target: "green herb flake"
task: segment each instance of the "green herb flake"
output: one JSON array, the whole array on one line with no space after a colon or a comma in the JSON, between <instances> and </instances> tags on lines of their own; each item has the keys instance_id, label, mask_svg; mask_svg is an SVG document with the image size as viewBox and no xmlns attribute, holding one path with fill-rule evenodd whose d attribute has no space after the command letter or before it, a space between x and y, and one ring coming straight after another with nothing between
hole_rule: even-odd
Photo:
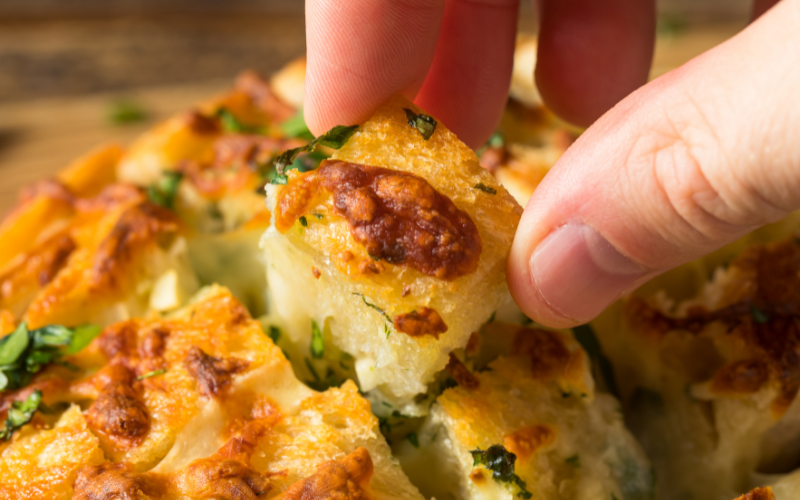
<instances>
[{"instance_id":1,"label":"green herb flake","mask_svg":"<svg viewBox=\"0 0 800 500\"><path fill-rule=\"evenodd\" d=\"M525 500L529 499L533 496L526 488L526 484L515 472L516 455L506 450L504 446L499 444L491 445L487 450L478 449L470 451L473 458L473 466L483 466L492 472L492 476L495 480L508 483L516 484L520 490L516 496Z\"/></svg>"},{"instance_id":2,"label":"green herb flake","mask_svg":"<svg viewBox=\"0 0 800 500\"><path fill-rule=\"evenodd\" d=\"M394 406L389 403L384 401L383 403L382 401L382 405L389 408L394 408L392 407Z\"/></svg>"},{"instance_id":3,"label":"green herb flake","mask_svg":"<svg viewBox=\"0 0 800 500\"><path fill-rule=\"evenodd\" d=\"M305 216L300 216L299 219L298 219L301 225L301 226L306 227L308 226L308 222Z\"/></svg>"},{"instance_id":4,"label":"green herb flake","mask_svg":"<svg viewBox=\"0 0 800 500\"><path fill-rule=\"evenodd\" d=\"M487 324L493 323L495 321L496 317L496 311L492 313L489 319L486 323Z\"/></svg>"},{"instance_id":5,"label":"green herb flake","mask_svg":"<svg viewBox=\"0 0 800 500\"><path fill-rule=\"evenodd\" d=\"M392 318L382 309L376 305L368 302L364 294L354 292L353 294L361 297L365 305L375 310L385 317L386 322L393 323Z\"/></svg>"},{"instance_id":6,"label":"green herb flake","mask_svg":"<svg viewBox=\"0 0 800 500\"><path fill-rule=\"evenodd\" d=\"M150 372L137 377L137 380L141 381L149 378L161 375L166 373L168 371L165 369L160 369L158 370L152 371Z\"/></svg>"},{"instance_id":7,"label":"green herb flake","mask_svg":"<svg viewBox=\"0 0 800 500\"><path fill-rule=\"evenodd\" d=\"M479 183L474 186L475 189L478 189L491 195L496 195L497 191L497 190L493 188L482 183Z\"/></svg>"},{"instance_id":8,"label":"green herb flake","mask_svg":"<svg viewBox=\"0 0 800 500\"><path fill-rule=\"evenodd\" d=\"M280 329L280 328L271 325L267 334L269 338L273 341L273 343L277 344L280 338L282 333Z\"/></svg>"},{"instance_id":9,"label":"green herb flake","mask_svg":"<svg viewBox=\"0 0 800 500\"><path fill-rule=\"evenodd\" d=\"M129 98L123 98L111 102L109 106L108 118L110 122L116 125L126 125L141 122L147 119L148 114L140 104Z\"/></svg>"},{"instance_id":10,"label":"green herb flake","mask_svg":"<svg viewBox=\"0 0 800 500\"><path fill-rule=\"evenodd\" d=\"M419 448L419 441L417 433L413 432L407 435L406 438L415 448Z\"/></svg>"},{"instance_id":11,"label":"green herb flake","mask_svg":"<svg viewBox=\"0 0 800 500\"><path fill-rule=\"evenodd\" d=\"M289 183L289 177L286 176L286 174L275 174L269 182L270 184L274 184L278 186L285 186L288 181Z\"/></svg>"},{"instance_id":12,"label":"green herb flake","mask_svg":"<svg viewBox=\"0 0 800 500\"><path fill-rule=\"evenodd\" d=\"M275 166L277 175L284 175L286 169L294 163L300 153L307 152L313 152L316 147L320 145L334 149L340 149L358 129L359 125L347 126L343 126L339 125L334 127L324 134L312 140L307 144L303 146L285 151L275 159Z\"/></svg>"},{"instance_id":13,"label":"green herb flake","mask_svg":"<svg viewBox=\"0 0 800 500\"><path fill-rule=\"evenodd\" d=\"M167 170L162 172L159 180L147 187L147 196L150 201L167 209L173 209L178 190L179 185L183 177L183 173L178 171L171 171Z\"/></svg>"},{"instance_id":14,"label":"green herb flake","mask_svg":"<svg viewBox=\"0 0 800 500\"><path fill-rule=\"evenodd\" d=\"M403 108L407 118L409 125L417 129L421 135L426 141L430 139L434 133L437 125L435 119L428 115L422 113L418 114L407 108Z\"/></svg>"},{"instance_id":15,"label":"green herb flake","mask_svg":"<svg viewBox=\"0 0 800 500\"><path fill-rule=\"evenodd\" d=\"M0 440L9 440L13 433L32 420L33 416L38 409L42 399L42 392L39 390L34 390L25 401L15 401L8 409L7 418L4 426L0 431Z\"/></svg>"},{"instance_id":16,"label":"green herb flake","mask_svg":"<svg viewBox=\"0 0 800 500\"><path fill-rule=\"evenodd\" d=\"M610 361L604 354L601 346L594 331L591 326L587 325L581 325L572 329L574 337L581 345L592 362L596 380L602 380L607 390L612 394L618 396L619 394L613 367Z\"/></svg>"},{"instance_id":17,"label":"green herb flake","mask_svg":"<svg viewBox=\"0 0 800 500\"><path fill-rule=\"evenodd\" d=\"M314 379L315 382L320 382L321 380L311 361L308 357L304 358L304 359L306 366Z\"/></svg>"},{"instance_id":18,"label":"green herb flake","mask_svg":"<svg viewBox=\"0 0 800 500\"><path fill-rule=\"evenodd\" d=\"M579 468L581 466L580 462L580 458L578 454L575 454L565 459L565 462L569 465L575 468Z\"/></svg>"},{"instance_id":19,"label":"green herb flake","mask_svg":"<svg viewBox=\"0 0 800 500\"><path fill-rule=\"evenodd\" d=\"M313 215L319 220L323 219L324 215L319 213L314 213Z\"/></svg>"},{"instance_id":20,"label":"green herb flake","mask_svg":"<svg viewBox=\"0 0 800 500\"><path fill-rule=\"evenodd\" d=\"M310 351L313 358L318 359L322 359L324 354L324 342L322 333L316 322L317 321L312 320L312 337L310 347Z\"/></svg>"},{"instance_id":21,"label":"green herb flake","mask_svg":"<svg viewBox=\"0 0 800 500\"><path fill-rule=\"evenodd\" d=\"M750 309L754 321L759 324L765 324L770 321L770 317L762 311L755 306L751 304Z\"/></svg>"},{"instance_id":22,"label":"green herb flake","mask_svg":"<svg viewBox=\"0 0 800 500\"><path fill-rule=\"evenodd\" d=\"M217 110L216 115L220 122L224 131L228 133L234 133L249 134L262 132L261 127L250 126L243 123L229 110L223 107Z\"/></svg>"},{"instance_id":23,"label":"green herb flake","mask_svg":"<svg viewBox=\"0 0 800 500\"><path fill-rule=\"evenodd\" d=\"M27 385L33 376L49 363L59 363L71 369L78 369L68 363L64 362L60 359L64 354L74 354L87 345L99 332L99 328L90 326L83 326L75 328L69 328L58 325L50 325L30 331L23 322L14 332L0 339L0 391L18 389Z\"/></svg>"}]
</instances>

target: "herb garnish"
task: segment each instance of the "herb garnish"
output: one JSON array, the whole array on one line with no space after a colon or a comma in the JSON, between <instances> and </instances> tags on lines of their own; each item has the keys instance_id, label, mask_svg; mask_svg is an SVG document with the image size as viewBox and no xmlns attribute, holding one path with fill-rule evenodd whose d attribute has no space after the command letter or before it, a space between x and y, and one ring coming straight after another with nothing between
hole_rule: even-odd
<instances>
[{"instance_id":1,"label":"herb garnish","mask_svg":"<svg viewBox=\"0 0 800 500\"><path fill-rule=\"evenodd\" d=\"M216 115L220 122L224 131L230 133L241 133L245 134L252 133L259 133L263 130L260 127L250 126L243 123L230 111L223 107L217 110Z\"/></svg>"},{"instance_id":2,"label":"herb garnish","mask_svg":"<svg viewBox=\"0 0 800 500\"><path fill-rule=\"evenodd\" d=\"M403 108L405 112L409 125L417 129L422 136L426 141L430 139L434 133L437 125L435 119L428 115L422 113L418 114L407 108Z\"/></svg>"},{"instance_id":3,"label":"herb garnish","mask_svg":"<svg viewBox=\"0 0 800 500\"><path fill-rule=\"evenodd\" d=\"M305 152L312 152L319 145L335 149L340 149L358 129L359 125L347 126L343 126L339 125L334 127L324 134L312 140L307 144L303 146L285 151L275 159L276 177L284 175L287 167L292 164L300 153ZM275 184L281 184L281 182L272 182Z\"/></svg>"},{"instance_id":4,"label":"herb garnish","mask_svg":"<svg viewBox=\"0 0 800 500\"><path fill-rule=\"evenodd\" d=\"M580 463L580 458L578 454L575 454L565 459L565 462L575 468L579 468L581 464Z\"/></svg>"},{"instance_id":5,"label":"herb garnish","mask_svg":"<svg viewBox=\"0 0 800 500\"><path fill-rule=\"evenodd\" d=\"M494 480L515 484L520 488L520 492L516 496L526 500L531 498L532 494L526 490L526 484L519 476L515 474L515 467L516 455L506 450L504 446L499 444L491 445L487 450L478 449L470 451L473 457L473 466L483 465L487 469L492 471L492 476Z\"/></svg>"},{"instance_id":6,"label":"herb garnish","mask_svg":"<svg viewBox=\"0 0 800 500\"><path fill-rule=\"evenodd\" d=\"M183 177L183 173L178 171L172 171L168 170L162 172L159 180L147 187L147 196L150 201L165 208L170 209L174 208L174 202L176 198L179 185Z\"/></svg>"},{"instance_id":7,"label":"herb garnish","mask_svg":"<svg viewBox=\"0 0 800 500\"><path fill-rule=\"evenodd\" d=\"M306 227L308 226L308 222L306 217L304 216L300 216L299 219L298 219L301 225L301 226Z\"/></svg>"},{"instance_id":8,"label":"herb garnish","mask_svg":"<svg viewBox=\"0 0 800 500\"><path fill-rule=\"evenodd\" d=\"M491 195L495 195L497 192L497 190L493 188L482 183L479 183L474 186L473 187L487 193Z\"/></svg>"},{"instance_id":9,"label":"herb garnish","mask_svg":"<svg viewBox=\"0 0 800 500\"><path fill-rule=\"evenodd\" d=\"M322 359L324 352L324 343L322 334L316 322L317 321L312 320L312 338L310 346L310 351L312 355L315 359Z\"/></svg>"},{"instance_id":10,"label":"herb garnish","mask_svg":"<svg viewBox=\"0 0 800 500\"><path fill-rule=\"evenodd\" d=\"M8 440L15 431L31 421L42 400L42 392L39 390L34 390L25 401L15 401L8 409L7 417L4 428L0 430L0 440Z\"/></svg>"},{"instance_id":11,"label":"herb garnish","mask_svg":"<svg viewBox=\"0 0 800 500\"><path fill-rule=\"evenodd\" d=\"M393 323L392 318L382 309L376 305L371 303L367 301L365 295L354 291L353 295L357 295L361 297L365 305L375 310L385 317L386 321Z\"/></svg>"},{"instance_id":12,"label":"herb garnish","mask_svg":"<svg viewBox=\"0 0 800 500\"><path fill-rule=\"evenodd\" d=\"M147 118L147 113L140 104L133 100L128 98L123 98L110 103L108 118L113 123L119 125L123 125L141 122Z\"/></svg>"},{"instance_id":13,"label":"herb garnish","mask_svg":"<svg viewBox=\"0 0 800 500\"><path fill-rule=\"evenodd\" d=\"M419 441L417 433L413 432L407 435L406 438L415 448L419 448Z\"/></svg>"},{"instance_id":14,"label":"herb garnish","mask_svg":"<svg viewBox=\"0 0 800 500\"><path fill-rule=\"evenodd\" d=\"M271 326L270 325L268 334L269 338L273 341L273 343L277 344L281 336L281 329L275 326Z\"/></svg>"},{"instance_id":15,"label":"herb garnish","mask_svg":"<svg viewBox=\"0 0 800 500\"><path fill-rule=\"evenodd\" d=\"M759 324L764 324L770 322L770 316L765 313L752 304L750 310L754 321Z\"/></svg>"},{"instance_id":16,"label":"herb garnish","mask_svg":"<svg viewBox=\"0 0 800 500\"><path fill-rule=\"evenodd\" d=\"M88 325L72 328L56 325L51 325L29 331L25 322L21 323L14 332L0 340L0 391L17 389L23 387L29 383L33 375L37 373L47 364L53 362L59 362L63 354L74 354L87 345L100 331L99 327Z\"/></svg>"}]
</instances>

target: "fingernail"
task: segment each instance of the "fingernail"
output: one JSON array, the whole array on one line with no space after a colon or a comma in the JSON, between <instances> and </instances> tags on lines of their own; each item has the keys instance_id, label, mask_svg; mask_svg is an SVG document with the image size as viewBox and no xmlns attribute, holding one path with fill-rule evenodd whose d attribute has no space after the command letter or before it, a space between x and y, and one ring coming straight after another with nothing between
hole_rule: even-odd
<instances>
[{"instance_id":1,"label":"fingernail","mask_svg":"<svg viewBox=\"0 0 800 500\"><path fill-rule=\"evenodd\" d=\"M530 260L531 274L534 283L543 299L552 309L570 319L580 322L588 321L596 316L635 282L646 274L646 270L618 251L596 230L584 224L568 224L558 228L550 234L537 246Z\"/></svg>"}]
</instances>

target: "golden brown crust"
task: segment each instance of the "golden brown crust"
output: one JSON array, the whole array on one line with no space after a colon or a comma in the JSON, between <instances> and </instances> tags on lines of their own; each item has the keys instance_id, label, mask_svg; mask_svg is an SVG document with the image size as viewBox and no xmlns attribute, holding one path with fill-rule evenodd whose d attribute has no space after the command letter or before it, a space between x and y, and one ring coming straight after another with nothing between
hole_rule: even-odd
<instances>
[{"instance_id":1,"label":"golden brown crust","mask_svg":"<svg viewBox=\"0 0 800 500\"><path fill-rule=\"evenodd\" d=\"M555 379L561 375L570 362L571 354L569 350L564 344L557 333L540 329L522 328L515 335L512 346L512 354L530 359L533 377L538 380L547 381Z\"/></svg>"},{"instance_id":2,"label":"golden brown crust","mask_svg":"<svg viewBox=\"0 0 800 500\"><path fill-rule=\"evenodd\" d=\"M138 249L143 246L155 243L158 237L162 235L177 232L179 228L179 223L174 213L170 211L148 202L143 202L126 209L119 218L110 233L101 243L94 257L89 283L91 289L108 289L116 287L118 277L124 275L124 269L132 260Z\"/></svg>"},{"instance_id":3,"label":"golden brown crust","mask_svg":"<svg viewBox=\"0 0 800 500\"><path fill-rule=\"evenodd\" d=\"M138 445L150 429L150 421L147 409L142 399L141 386L136 381L133 371L119 362L113 362L105 367L94 377L94 381L99 391L98 395L87 411L86 421L89 426L99 436L102 441L116 449L126 449Z\"/></svg>"},{"instance_id":4,"label":"golden brown crust","mask_svg":"<svg viewBox=\"0 0 800 500\"><path fill-rule=\"evenodd\" d=\"M295 177L278 193L275 228L284 233L300 218L330 194L334 212L347 221L353 237L374 260L412 268L424 274L448 281L475 272L482 249L482 241L476 226L468 214L457 208L449 198L435 190L426 180L411 173L335 160L325 160L318 169Z\"/></svg>"},{"instance_id":5,"label":"golden brown crust","mask_svg":"<svg viewBox=\"0 0 800 500\"><path fill-rule=\"evenodd\" d=\"M53 280L55 276L66 264L69 257L76 248L75 242L69 235L62 232L57 234L44 242L36 248L22 256L19 263L0 277L0 304L6 307L13 307L17 301L33 293Z\"/></svg>"},{"instance_id":6,"label":"golden brown crust","mask_svg":"<svg viewBox=\"0 0 800 500\"><path fill-rule=\"evenodd\" d=\"M440 335L448 330L447 326L436 310L426 307L422 307L417 310L395 316L393 322L397 331L404 333L412 337L432 336L438 340Z\"/></svg>"},{"instance_id":7,"label":"golden brown crust","mask_svg":"<svg viewBox=\"0 0 800 500\"><path fill-rule=\"evenodd\" d=\"M466 367L455 354L450 353L449 357L449 361L445 368L448 373L455 379L459 386L469 390L474 390L480 387L480 380L472 373Z\"/></svg>"},{"instance_id":8,"label":"golden brown crust","mask_svg":"<svg viewBox=\"0 0 800 500\"><path fill-rule=\"evenodd\" d=\"M196 379L200 393L207 397L214 397L222 395L231 382L233 375L246 369L249 363L247 361L231 357L227 358L212 357L196 346L192 346L188 352L184 363L191 376Z\"/></svg>"},{"instance_id":9,"label":"golden brown crust","mask_svg":"<svg viewBox=\"0 0 800 500\"><path fill-rule=\"evenodd\" d=\"M157 492L162 489L161 485L152 484L145 475L136 473L133 466L128 463L107 463L95 466L84 466L79 469L74 485L74 500L150 500L158 497Z\"/></svg>"},{"instance_id":10,"label":"golden brown crust","mask_svg":"<svg viewBox=\"0 0 800 500\"><path fill-rule=\"evenodd\" d=\"M292 485L284 493L276 498L283 500L370 500L369 485L373 472L373 464L369 452L364 448L359 448L340 460L327 462L319 466L318 470L315 474Z\"/></svg>"}]
</instances>

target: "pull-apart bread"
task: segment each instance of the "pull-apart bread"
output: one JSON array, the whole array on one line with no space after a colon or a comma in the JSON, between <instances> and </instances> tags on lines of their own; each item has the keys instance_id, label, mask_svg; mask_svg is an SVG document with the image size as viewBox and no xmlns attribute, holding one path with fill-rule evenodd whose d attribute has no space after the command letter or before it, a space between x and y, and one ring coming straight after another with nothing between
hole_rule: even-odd
<instances>
[{"instance_id":1,"label":"pull-apart bread","mask_svg":"<svg viewBox=\"0 0 800 500\"><path fill-rule=\"evenodd\" d=\"M353 367L362 391L378 390L381 396L396 406L412 405L445 366L452 351L465 347L471 335L487 320L508 295L505 280L506 260L521 212L519 205L488 172L480 167L476 155L439 122L428 137L415 124L422 111L399 96L378 110L370 120L358 127L332 156L311 172L290 171L284 183L267 186L267 204L274 218L262 241L267 267L272 312L295 342L310 346L317 336L336 348L324 351L334 357L344 353L354 358Z\"/></svg>"}]
</instances>

